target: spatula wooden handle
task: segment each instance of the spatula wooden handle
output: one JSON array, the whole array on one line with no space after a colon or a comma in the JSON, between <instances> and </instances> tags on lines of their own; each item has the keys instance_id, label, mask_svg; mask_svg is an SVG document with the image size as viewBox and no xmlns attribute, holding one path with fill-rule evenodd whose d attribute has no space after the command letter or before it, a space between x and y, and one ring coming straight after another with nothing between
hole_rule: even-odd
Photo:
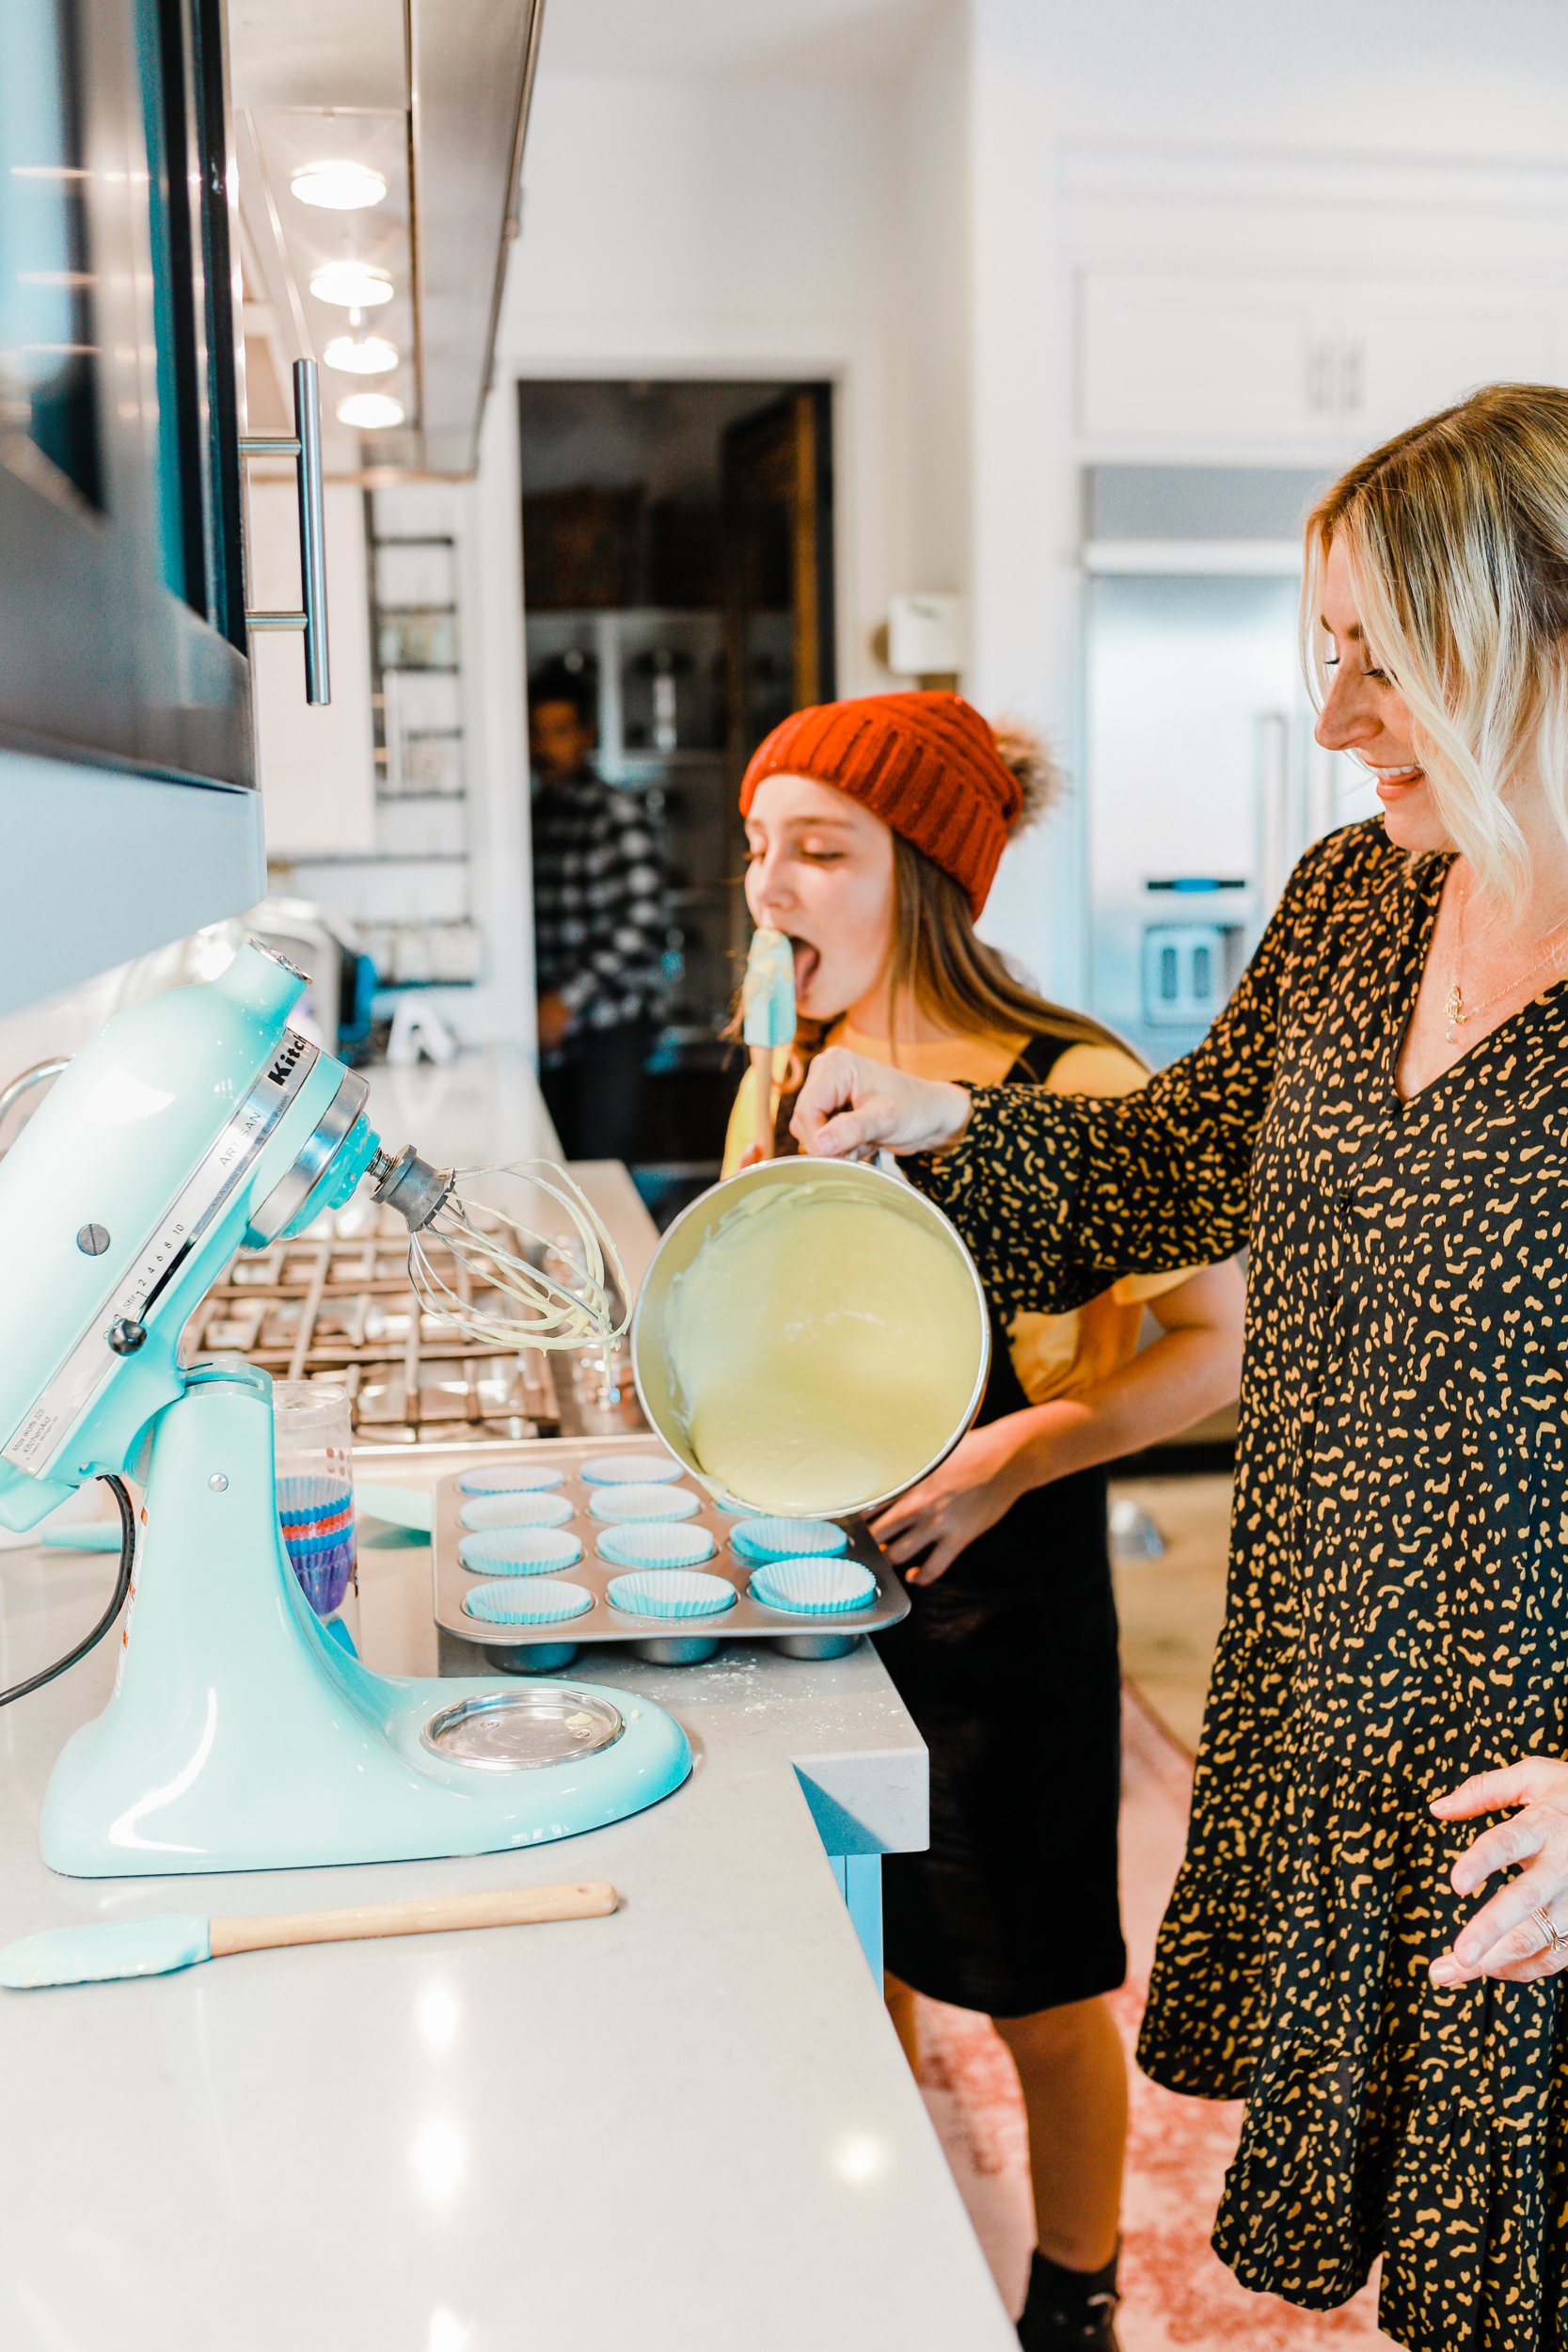
<instances>
[{"instance_id":1,"label":"spatula wooden handle","mask_svg":"<svg viewBox=\"0 0 1568 2352\"><path fill-rule=\"evenodd\" d=\"M304 1914L212 1918L209 1923L211 1954L216 1958L257 1949L333 1941L423 1933L601 1916L616 1911L619 1896L608 1882L589 1882L543 1887L527 1887L458 1894L423 1899Z\"/></svg>"}]
</instances>

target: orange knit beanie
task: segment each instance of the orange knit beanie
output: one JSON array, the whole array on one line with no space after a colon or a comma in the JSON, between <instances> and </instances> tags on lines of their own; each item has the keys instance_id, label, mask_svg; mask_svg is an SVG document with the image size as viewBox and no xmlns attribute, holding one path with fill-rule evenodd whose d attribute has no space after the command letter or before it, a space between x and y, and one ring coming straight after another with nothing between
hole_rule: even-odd
<instances>
[{"instance_id":1,"label":"orange knit beanie","mask_svg":"<svg viewBox=\"0 0 1568 2352\"><path fill-rule=\"evenodd\" d=\"M947 691L903 691L841 701L800 710L776 727L754 752L744 774L738 804L744 816L762 779L776 772L802 776L846 791L920 850L965 889L977 917L985 902L1009 834L1023 806L1021 784L1000 755L991 730L977 711L960 696Z\"/></svg>"}]
</instances>

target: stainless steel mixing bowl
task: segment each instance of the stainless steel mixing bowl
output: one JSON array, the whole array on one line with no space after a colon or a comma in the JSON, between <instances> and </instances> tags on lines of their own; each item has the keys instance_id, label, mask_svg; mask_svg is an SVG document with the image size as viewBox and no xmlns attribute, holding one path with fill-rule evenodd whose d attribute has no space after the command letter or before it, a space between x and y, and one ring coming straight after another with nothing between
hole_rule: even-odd
<instances>
[{"instance_id":1,"label":"stainless steel mixing bowl","mask_svg":"<svg viewBox=\"0 0 1568 2352\"><path fill-rule=\"evenodd\" d=\"M858 1162L790 1157L758 1164L709 1189L689 1205L668 1229L643 1279L632 1326L631 1355L637 1391L650 1426L694 1475L712 1487L695 1458L682 1424L682 1407L669 1365L664 1334L665 1317L673 1284L696 1258L721 1221L749 1197L765 1188L810 1181L819 1187L848 1187L927 1232L963 1268L967 1279L965 1317L951 1335L954 1352L974 1370L965 1409L942 1445L895 1487L884 1493L846 1500L836 1516L871 1515L932 1471L971 1426L983 1396L990 1364L990 1317L984 1292L968 1249L946 1216L901 1177ZM721 1504L743 1508L758 1507L752 1499L714 1488ZM788 1516L771 1502L765 1507L775 1516ZM816 1517L820 1513L804 1510L791 1516Z\"/></svg>"}]
</instances>

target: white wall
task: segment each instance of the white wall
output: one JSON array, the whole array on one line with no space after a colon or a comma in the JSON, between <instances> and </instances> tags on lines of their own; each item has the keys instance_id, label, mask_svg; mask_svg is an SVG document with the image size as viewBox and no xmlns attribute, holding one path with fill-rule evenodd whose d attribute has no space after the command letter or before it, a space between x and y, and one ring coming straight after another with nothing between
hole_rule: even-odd
<instances>
[{"instance_id":1,"label":"white wall","mask_svg":"<svg viewBox=\"0 0 1568 2352\"><path fill-rule=\"evenodd\" d=\"M1269 151L1291 146L1373 158L1383 154L1523 163L1568 155L1568 17L1555 0L1318 0L1309 7L1259 6L1257 0L1190 0L1185 8L1146 0L975 0L982 42L998 55L1006 42L1017 72L1028 80L1039 128L1078 138L1165 146L1214 142Z\"/></svg>"},{"instance_id":2,"label":"white wall","mask_svg":"<svg viewBox=\"0 0 1568 2352\"><path fill-rule=\"evenodd\" d=\"M498 370L498 398L519 374L828 376L838 385L840 691L870 691L887 682L869 652L870 634L886 614L888 588L888 478L898 463L899 415L891 364L900 306L893 99L886 85L626 81L548 72L548 32L525 163L522 240L508 279Z\"/></svg>"},{"instance_id":3,"label":"white wall","mask_svg":"<svg viewBox=\"0 0 1568 2352\"><path fill-rule=\"evenodd\" d=\"M1086 982L1082 803L1073 781L1077 771L1073 472L1063 460L1070 426L1070 363L1065 278L1057 219L1055 144L1040 82L1039 11L1021 10L1008 0L970 0L973 287L970 350L972 516L967 582L973 637L966 687L988 715L1012 717L1042 732L1066 768L1070 784L1066 805L1006 851L982 928L1048 994L1081 1002Z\"/></svg>"},{"instance_id":4,"label":"white wall","mask_svg":"<svg viewBox=\"0 0 1568 2352\"><path fill-rule=\"evenodd\" d=\"M952 590L968 577L973 496L971 463L974 417L972 376L974 226L972 72L964 0L942 0L894 93L895 155L891 198L898 244L898 309L894 344L895 395L901 403L903 468L892 487L886 526L892 579L898 589Z\"/></svg>"}]
</instances>

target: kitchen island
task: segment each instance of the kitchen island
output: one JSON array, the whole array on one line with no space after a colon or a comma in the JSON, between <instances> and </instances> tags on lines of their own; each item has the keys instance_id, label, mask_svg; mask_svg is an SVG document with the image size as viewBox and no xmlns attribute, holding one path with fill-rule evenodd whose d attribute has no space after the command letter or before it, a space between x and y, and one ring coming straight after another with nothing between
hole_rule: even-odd
<instances>
[{"instance_id":1,"label":"kitchen island","mask_svg":"<svg viewBox=\"0 0 1568 2352\"><path fill-rule=\"evenodd\" d=\"M872 1650L813 1664L738 1645L694 1669L650 1669L611 1649L581 1676L657 1697L689 1730L697 1762L687 1786L651 1811L594 1834L522 1852L411 1865L174 1880L76 1882L52 1876L37 1855L37 1817L50 1767L68 1732L108 1696L116 1641L55 1684L1 1712L0 1940L45 1927L184 1910L229 1914L302 1909L589 1877L611 1879L623 1898L615 1916L578 1923L258 1953L146 1981L0 1995L0 2067L7 2127L0 2154L0 2344L13 2352L1003 2352L1015 2342L867 1968L830 1852L854 1857L924 1842L925 1751ZM0 1552L0 1678L10 1682L65 1648L95 1617L113 1576L109 1558L26 1547ZM429 1554L422 1541L365 1522L360 1636L368 1662L386 1671L436 1672ZM420 1481L412 1450L395 1474Z\"/></svg>"}]
</instances>

